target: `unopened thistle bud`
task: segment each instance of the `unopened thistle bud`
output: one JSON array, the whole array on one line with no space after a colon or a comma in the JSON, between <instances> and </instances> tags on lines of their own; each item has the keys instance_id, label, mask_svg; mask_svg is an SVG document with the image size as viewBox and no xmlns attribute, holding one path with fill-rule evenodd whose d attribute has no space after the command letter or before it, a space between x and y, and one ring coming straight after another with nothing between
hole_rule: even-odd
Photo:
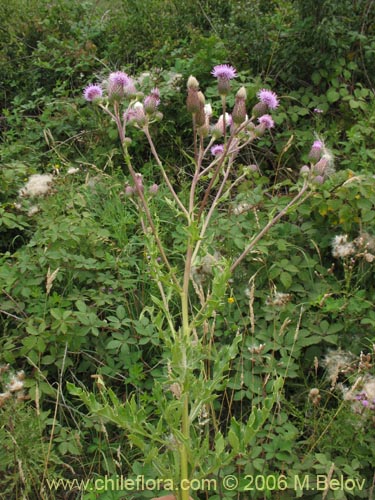
<instances>
[{"instance_id":1,"label":"unopened thistle bud","mask_svg":"<svg viewBox=\"0 0 375 500\"><path fill-rule=\"evenodd\" d=\"M132 186L128 185L126 185L125 188L124 193L125 191L125 196L129 197L133 196L134 192L134 188Z\"/></svg>"},{"instance_id":2,"label":"unopened thistle bud","mask_svg":"<svg viewBox=\"0 0 375 500\"><path fill-rule=\"evenodd\" d=\"M235 103L232 114L233 122L238 125L239 125L245 121L247 116L246 111L246 90L243 86L237 93L235 101Z\"/></svg>"},{"instance_id":3,"label":"unopened thistle bud","mask_svg":"<svg viewBox=\"0 0 375 500\"><path fill-rule=\"evenodd\" d=\"M252 115L255 117L259 117L267 113L268 109L268 108L267 104L263 102L259 102L253 107L252 111Z\"/></svg>"},{"instance_id":4,"label":"unopened thistle bud","mask_svg":"<svg viewBox=\"0 0 375 500\"><path fill-rule=\"evenodd\" d=\"M139 191L143 192L144 191L143 182L143 178L142 174L136 172L134 181L135 183L135 192L139 192Z\"/></svg>"},{"instance_id":5,"label":"unopened thistle bud","mask_svg":"<svg viewBox=\"0 0 375 500\"><path fill-rule=\"evenodd\" d=\"M186 103L187 110L188 112L193 114L198 112L200 108L200 101L198 95L198 90L193 88L189 88Z\"/></svg>"},{"instance_id":6,"label":"unopened thistle bud","mask_svg":"<svg viewBox=\"0 0 375 500\"><path fill-rule=\"evenodd\" d=\"M146 123L147 121L145 113L143 104L137 101L138 102L134 103L133 109L134 113L134 120L137 125L142 128Z\"/></svg>"},{"instance_id":7,"label":"unopened thistle bud","mask_svg":"<svg viewBox=\"0 0 375 500\"><path fill-rule=\"evenodd\" d=\"M144 109L146 113L150 115L154 114L157 108L160 103L160 93L158 89L154 88L149 95L145 98L144 103Z\"/></svg>"},{"instance_id":8,"label":"unopened thistle bud","mask_svg":"<svg viewBox=\"0 0 375 500\"><path fill-rule=\"evenodd\" d=\"M305 165L301 167L300 171L300 175L303 177L308 177L310 174L310 170L309 166Z\"/></svg>"},{"instance_id":9,"label":"unopened thistle bud","mask_svg":"<svg viewBox=\"0 0 375 500\"><path fill-rule=\"evenodd\" d=\"M150 194L154 195L158 192L159 188L159 186L155 183L149 187L149 190Z\"/></svg>"},{"instance_id":10,"label":"unopened thistle bud","mask_svg":"<svg viewBox=\"0 0 375 500\"><path fill-rule=\"evenodd\" d=\"M328 165L328 160L324 157L322 157L312 168L313 173L317 175L324 176L326 169Z\"/></svg>"},{"instance_id":11,"label":"unopened thistle bud","mask_svg":"<svg viewBox=\"0 0 375 500\"><path fill-rule=\"evenodd\" d=\"M193 76L192 75L188 78L187 85L187 89L190 90L192 89L198 91L199 89L199 83L197 79Z\"/></svg>"},{"instance_id":12,"label":"unopened thistle bud","mask_svg":"<svg viewBox=\"0 0 375 500\"><path fill-rule=\"evenodd\" d=\"M206 116L204 106L205 108L205 98L203 93L199 91L197 94L199 101L199 109L197 113L196 114L196 119L195 117L197 127L201 127L205 125L206 123Z\"/></svg>"},{"instance_id":13,"label":"unopened thistle bud","mask_svg":"<svg viewBox=\"0 0 375 500\"><path fill-rule=\"evenodd\" d=\"M319 175L315 177L312 182L315 184L319 185L324 183L324 177L320 175Z\"/></svg>"}]
</instances>

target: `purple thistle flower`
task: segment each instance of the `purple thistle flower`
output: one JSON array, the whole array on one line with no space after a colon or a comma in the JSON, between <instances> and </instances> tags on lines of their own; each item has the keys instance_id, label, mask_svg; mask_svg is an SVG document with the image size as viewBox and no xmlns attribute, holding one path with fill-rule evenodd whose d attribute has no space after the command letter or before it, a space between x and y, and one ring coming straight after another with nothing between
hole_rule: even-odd
<instances>
[{"instance_id":1,"label":"purple thistle flower","mask_svg":"<svg viewBox=\"0 0 375 500\"><path fill-rule=\"evenodd\" d=\"M146 112L150 114L153 114L160 103L160 93L159 89L155 88L153 89L152 89L150 93L144 100L144 107Z\"/></svg>"},{"instance_id":2,"label":"purple thistle flower","mask_svg":"<svg viewBox=\"0 0 375 500\"><path fill-rule=\"evenodd\" d=\"M126 86L130 84L131 80L127 74L121 71L117 71L110 74L108 80L108 93L109 97L120 98L124 96Z\"/></svg>"},{"instance_id":3,"label":"purple thistle flower","mask_svg":"<svg viewBox=\"0 0 375 500\"><path fill-rule=\"evenodd\" d=\"M129 76L125 73L121 71L117 71L112 73L109 75L109 82L116 85L120 85L124 88L129 82Z\"/></svg>"},{"instance_id":4,"label":"purple thistle flower","mask_svg":"<svg viewBox=\"0 0 375 500\"><path fill-rule=\"evenodd\" d=\"M229 80L235 78L237 75L236 70L234 67L227 64L223 64L219 65L216 65L213 69L211 73L214 77L221 79Z\"/></svg>"},{"instance_id":5,"label":"purple thistle flower","mask_svg":"<svg viewBox=\"0 0 375 500\"><path fill-rule=\"evenodd\" d=\"M364 407L368 407L369 405L369 401L367 400L361 400L361 402Z\"/></svg>"},{"instance_id":6,"label":"purple thistle flower","mask_svg":"<svg viewBox=\"0 0 375 500\"><path fill-rule=\"evenodd\" d=\"M228 64L222 64L214 67L211 73L214 76L218 78L218 91L221 96L225 96L229 93L230 89L230 80L237 76L236 69Z\"/></svg>"},{"instance_id":7,"label":"purple thistle flower","mask_svg":"<svg viewBox=\"0 0 375 500\"><path fill-rule=\"evenodd\" d=\"M224 145L219 144L217 145L212 146L211 151L212 155L214 156L218 156L222 154L223 154L224 150Z\"/></svg>"},{"instance_id":8,"label":"purple thistle flower","mask_svg":"<svg viewBox=\"0 0 375 500\"><path fill-rule=\"evenodd\" d=\"M277 95L272 91L265 89L261 89L257 94L258 99L263 103L266 104L269 109L276 109L279 105L279 101Z\"/></svg>"},{"instance_id":9,"label":"purple thistle flower","mask_svg":"<svg viewBox=\"0 0 375 500\"><path fill-rule=\"evenodd\" d=\"M309 157L314 160L319 160L321 157L324 145L322 141L320 140L315 140L311 148L309 153Z\"/></svg>"},{"instance_id":10,"label":"purple thistle flower","mask_svg":"<svg viewBox=\"0 0 375 500\"><path fill-rule=\"evenodd\" d=\"M100 85L96 84L89 84L84 90L83 95L85 99L86 100L90 102L94 101L94 100L102 97L103 93L103 91Z\"/></svg>"},{"instance_id":11,"label":"purple thistle flower","mask_svg":"<svg viewBox=\"0 0 375 500\"><path fill-rule=\"evenodd\" d=\"M275 124L271 116L272 115L266 114L258 118L258 120L259 124L264 126L267 129L273 128Z\"/></svg>"}]
</instances>

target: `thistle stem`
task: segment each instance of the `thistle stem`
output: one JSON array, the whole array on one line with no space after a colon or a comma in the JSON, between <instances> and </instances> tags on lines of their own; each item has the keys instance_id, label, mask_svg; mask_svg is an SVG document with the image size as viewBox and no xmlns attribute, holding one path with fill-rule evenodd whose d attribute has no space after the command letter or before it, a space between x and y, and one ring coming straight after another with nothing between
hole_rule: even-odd
<instances>
[{"instance_id":1,"label":"thistle stem","mask_svg":"<svg viewBox=\"0 0 375 500\"><path fill-rule=\"evenodd\" d=\"M309 182L305 181L301 189L293 199L289 202L287 206L282 209L258 234L245 249L241 255L236 260L231 266L230 270L232 273L235 269L255 246L268 231L275 225L278 220L284 216L293 205L295 205L298 200L300 200L308 187L308 183Z\"/></svg>"}]
</instances>

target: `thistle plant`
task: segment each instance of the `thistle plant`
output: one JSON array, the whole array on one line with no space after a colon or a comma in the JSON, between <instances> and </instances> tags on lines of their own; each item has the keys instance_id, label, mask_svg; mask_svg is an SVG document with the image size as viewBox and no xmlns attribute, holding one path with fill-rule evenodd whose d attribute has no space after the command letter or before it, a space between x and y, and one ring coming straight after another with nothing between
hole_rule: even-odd
<instances>
[{"instance_id":1,"label":"thistle plant","mask_svg":"<svg viewBox=\"0 0 375 500\"><path fill-rule=\"evenodd\" d=\"M268 416L282 388L282 381L275 381L274 396L265 400L262 408L254 408L245 423L233 418L227 436L223 436L215 414L214 400L224 390L231 361L237 356L241 338L240 334L219 351L215 350L215 315L220 308L231 277L260 241L281 218L310 195L317 177L324 179L324 167L314 163L301 169L301 180L291 187L289 203L272 216L264 227L252 235L241 253L233 259L208 254L209 229L215 213L242 182L255 173L254 165L244 168L241 174L236 174L235 165L242 152L275 126L271 113L279 107L279 98L272 90L262 89L258 94L259 101L247 115L247 91L243 86L237 92L232 113L228 113L227 97L231 90L231 80L237 77L236 69L225 64L214 67L212 74L216 78L222 108L221 115L214 121L211 105L207 104L196 77L188 78L186 107L191 116L193 133L192 176L188 194L176 191L156 148L151 130L162 118L159 108L162 97L158 89L154 87L146 96L136 88L134 80L124 72L118 71L110 74L106 82L89 85L84 91L85 99L100 108L117 126L125 163L129 173L129 181L125 188L125 195L137 208L150 260L150 270L159 290L159 297L152 297L157 310L153 318L163 340L165 367L164 383L160 386L155 380L154 398L159 398L161 417L157 423L146 421L146 412L134 398L121 404L112 391L101 384L102 403L81 389L70 386L70 391L82 398L96 415L110 420L125 429L130 440L142 450L145 462L151 462L162 477L173 477L175 484L186 486L173 489L173 494L180 500L188 500L191 492L188 486L193 478L209 476L235 460L248 446ZM159 186L144 177L132 160L130 152L132 127L143 132L169 195L168 202L186 235L184 256L182 267L174 261L170 242L164 242L158 223L150 207L150 197L160 195ZM202 413L211 421L210 427L199 427ZM313 162L322 161L320 152L314 144ZM209 430L215 431L215 437L209 436ZM167 450L163 459L161 450ZM178 314L174 311L178 302Z\"/></svg>"}]
</instances>

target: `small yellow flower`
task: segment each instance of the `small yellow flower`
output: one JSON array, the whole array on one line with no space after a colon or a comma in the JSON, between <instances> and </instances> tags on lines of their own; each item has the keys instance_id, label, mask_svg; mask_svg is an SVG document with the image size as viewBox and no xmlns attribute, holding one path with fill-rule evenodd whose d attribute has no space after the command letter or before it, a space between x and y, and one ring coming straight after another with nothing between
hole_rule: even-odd
<instances>
[{"instance_id":1,"label":"small yellow flower","mask_svg":"<svg viewBox=\"0 0 375 500\"><path fill-rule=\"evenodd\" d=\"M228 303L231 304L235 302L235 299L233 297L229 297L228 299Z\"/></svg>"}]
</instances>

